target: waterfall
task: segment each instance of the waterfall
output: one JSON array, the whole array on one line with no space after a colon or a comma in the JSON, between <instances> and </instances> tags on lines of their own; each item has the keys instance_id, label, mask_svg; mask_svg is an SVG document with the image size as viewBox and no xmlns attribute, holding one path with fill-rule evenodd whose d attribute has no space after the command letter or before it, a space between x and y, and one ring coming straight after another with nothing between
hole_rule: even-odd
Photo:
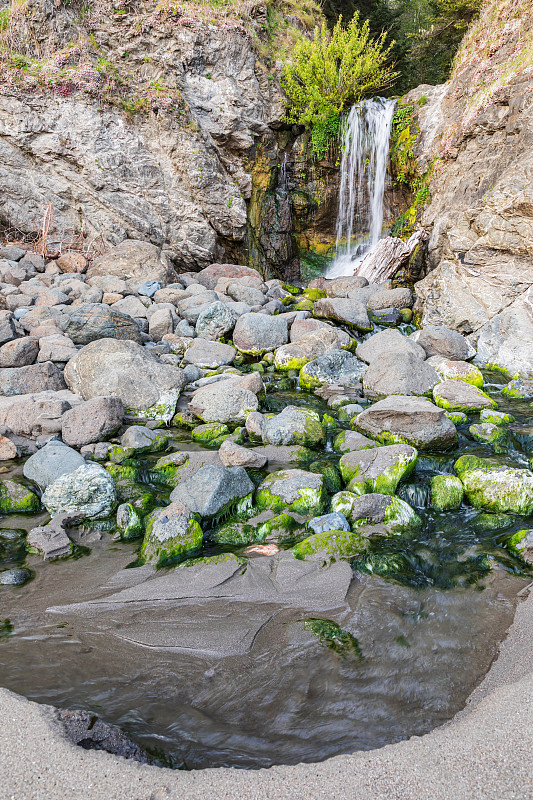
<instances>
[{"instance_id":1,"label":"waterfall","mask_svg":"<svg viewBox=\"0 0 533 800\"><path fill-rule=\"evenodd\" d=\"M354 274L358 262L381 238L384 214L384 195L386 182L390 135L395 101L382 98L374 98L353 106L344 123L342 141L341 177L336 232L336 249L335 258L327 274L328 278Z\"/></svg>"}]
</instances>

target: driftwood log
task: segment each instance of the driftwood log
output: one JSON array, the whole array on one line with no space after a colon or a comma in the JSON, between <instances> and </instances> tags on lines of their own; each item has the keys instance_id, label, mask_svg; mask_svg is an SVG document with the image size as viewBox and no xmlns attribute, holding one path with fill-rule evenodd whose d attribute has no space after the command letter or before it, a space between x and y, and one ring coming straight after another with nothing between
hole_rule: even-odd
<instances>
[{"instance_id":1,"label":"driftwood log","mask_svg":"<svg viewBox=\"0 0 533 800\"><path fill-rule=\"evenodd\" d=\"M375 246L364 258L353 274L364 277L372 284L379 283L389 278L397 272L400 267L407 262L419 244L427 239L427 234L422 228L413 233L407 242L395 237L388 237L380 240Z\"/></svg>"}]
</instances>

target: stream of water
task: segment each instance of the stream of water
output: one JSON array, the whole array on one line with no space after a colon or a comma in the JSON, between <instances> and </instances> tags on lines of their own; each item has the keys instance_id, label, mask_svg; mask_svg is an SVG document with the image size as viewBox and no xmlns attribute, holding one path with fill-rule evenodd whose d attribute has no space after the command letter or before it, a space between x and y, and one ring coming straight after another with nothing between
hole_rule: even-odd
<instances>
[{"instance_id":1,"label":"stream of water","mask_svg":"<svg viewBox=\"0 0 533 800\"><path fill-rule=\"evenodd\" d=\"M395 105L395 101L382 98L374 98L353 106L344 123L340 177L339 203L336 228L336 255L326 277L331 278L354 274L356 266L381 238L384 214L384 197L386 185L390 135Z\"/></svg>"}]
</instances>

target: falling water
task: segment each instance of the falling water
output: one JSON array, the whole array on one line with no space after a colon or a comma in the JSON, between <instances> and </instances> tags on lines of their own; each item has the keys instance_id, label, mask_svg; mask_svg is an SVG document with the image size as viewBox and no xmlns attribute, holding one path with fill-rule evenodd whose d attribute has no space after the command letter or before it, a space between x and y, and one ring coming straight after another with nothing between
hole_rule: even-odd
<instances>
[{"instance_id":1,"label":"falling water","mask_svg":"<svg viewBox=\"0 0 533 800\"><path fill-rule=\"evenodd\" d=\"M353 274L358 262L381 238L384 213L384 196L387 171L390 135L395 101L382 98L375 98L353 106L345 122L342 145L341 178L336 233L336 256L328 272L328 278Z\"/></svg>"}]
</instances>

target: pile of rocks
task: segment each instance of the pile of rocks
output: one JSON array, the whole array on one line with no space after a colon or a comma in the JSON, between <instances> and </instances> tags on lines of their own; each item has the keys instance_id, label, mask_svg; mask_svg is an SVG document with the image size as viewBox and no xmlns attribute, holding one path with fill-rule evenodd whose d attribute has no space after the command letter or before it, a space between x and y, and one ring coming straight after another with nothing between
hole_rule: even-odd
<instances>
[{"instance_id":1,"label":"pile of rocks","mask_svg":"<svg viewBox=\"0 0 533 800\"><path fill-rule=\"evenodd\" d=\"M497 442L512 418L496 411L496 401L483 391L484 375L474 363L476 352L461 334L442 327L410 328L414 298L410 290L385 284L370 286L363 278L318 279L303 289L268 280L249 267L215 263L199 272L176 274L163 253L150 243L127 241L89 263L81 253L69 252L46 264L40 256L13 246L0 247L0 459L6 462L29 456L23 472L30 485L8 479L0 482L1 513L49 511L52 521L31 531L27 545L51 558L70 552L69 527L85 519L115 519L122 539L142 537L141 558L160 564L199 556L206 538L218 545L275 545L296 542L294 556L361 556L372 537L402 534L421 525L416 512L395 494L399 483L415 469L419 452L451 450L457 443L457 425L466 424L469 415L481 415L468 431L478 442ZM470 465L457 467L457 475L436 476L431 488L436 509L454 508L466 499L479 508L524 514L533 512L533 473L525 469ZM164 424L189 429L197 449L172 451L170 438L157 429ZM277 413L269 413L264 399L285 384L301 391ZM143 484L143 461L151 463L151 480L173 489L166 507ZM512 380L505 391L511 396L533 399L533 380ZM338 428L332 445L337 461L324 457L328 430ZM312 409L312 392L329 405L325 416ZM227 514L240 521L223 522Z\"/></svg>"}]
</instances>

